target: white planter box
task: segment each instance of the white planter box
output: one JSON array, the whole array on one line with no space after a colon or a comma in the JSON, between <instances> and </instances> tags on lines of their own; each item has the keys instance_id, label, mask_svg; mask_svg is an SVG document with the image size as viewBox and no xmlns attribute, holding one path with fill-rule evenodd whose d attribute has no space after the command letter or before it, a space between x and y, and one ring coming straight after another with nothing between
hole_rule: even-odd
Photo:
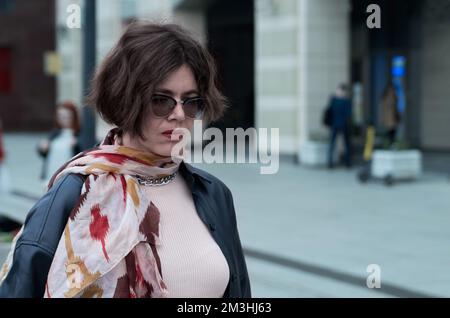
<instances>
[{"instance_id":1,"label":"white planter box","mask_svg":"<svg viewBox=\"0 0 450 318\"><path fill-rule=\"evenodd\" d=\"M304 143L300 146L299 153L299 159L301 164L313 166L324 166L328 164L328 154L329 144L326 142L315 142L309 141ZM336 163L337 156L337 152L335 150L335 157L334 159Z\"/></svg>"},{"instance_id":2,"label":"white planter box","mask_svg":"<svg viewBox=\"0 0 450 318\"><path fill-rule=\"evenodd\" d=\"M422 155L420 151L416 150L375 150L373 154L371 166L371 173L373 177L380 178L385 178L386 176L390 176L396 179L418 179L422 173Z\"/></svg>"}]
</instances>

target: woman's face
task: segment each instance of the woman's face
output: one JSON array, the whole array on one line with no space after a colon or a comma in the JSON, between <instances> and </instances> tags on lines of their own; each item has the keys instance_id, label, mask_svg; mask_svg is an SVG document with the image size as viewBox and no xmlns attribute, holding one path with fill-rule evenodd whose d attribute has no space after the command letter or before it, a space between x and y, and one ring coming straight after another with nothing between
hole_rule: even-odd
<instances>
[{"instance_id":1,"label":"woman's face","mask_svg":"<svg viewBox=\"0 0 450 318\"><path fill-rule=\"evenodd\" d=\"M61 128L70 128L72 127L73 117L72 112L66 108L62 107L58 107L57 110L57 121Z\"/></svg>"},{"instance_id":2,"label":"woman's face","mask_svg":"<svg viewBox=\"0 0 450 318\"><path fill-rule=\"evenodd\" d=\"M179 140L171 140L171 135L170 131L179 128L191 129L194 123L194 119L185 116L182 104L178 102L172 112L164 118L159 118L154 116L151 111L147 111L146 117L143 122L142 132L146 140L136 137L131 142L133 147L163 156L170 156L172 149ZM183 65L178 69L168 76L166 80L156 87L155 94L160 94L170 96L179 101L189 98L199 96L197 85L192 71L187 65ZM173 135L178 135L176 130Z\"/></svg>"}]
</instances>

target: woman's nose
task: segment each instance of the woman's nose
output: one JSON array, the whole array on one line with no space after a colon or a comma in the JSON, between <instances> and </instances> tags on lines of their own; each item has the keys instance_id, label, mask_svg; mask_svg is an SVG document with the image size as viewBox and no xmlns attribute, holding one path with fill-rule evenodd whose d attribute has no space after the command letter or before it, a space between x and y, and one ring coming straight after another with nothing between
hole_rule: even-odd
<instances>
[{"instance_id":1,"label":"woman's nose","mask_svg":"<svg viewBox=\"0 0 450 318\"><path fill-rule=\"evenodd\" d=\"M177 102L177 103L171 114L169 115L168 119L184 120L185 119L185 115L184 111L183 106L180 102Z\"/></svg>"}]
</instances>

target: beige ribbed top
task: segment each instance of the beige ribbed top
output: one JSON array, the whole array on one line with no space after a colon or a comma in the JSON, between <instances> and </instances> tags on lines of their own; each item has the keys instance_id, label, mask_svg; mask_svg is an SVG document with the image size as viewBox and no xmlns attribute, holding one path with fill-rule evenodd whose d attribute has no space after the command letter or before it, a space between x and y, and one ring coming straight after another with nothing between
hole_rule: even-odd
<instances>
[{"instance_id":1,"label":"beige ribbed top","mask_svg":"<svg viewBox=\"0 0 450 318\"><path fill-rule=\"evenodd\" d=\"M160 236L161 244L157 249L160 258L163 278L169 292L169 297L182 298L202 298L206 297L213 298L223 296L229 280L229 268L226 260L221 250L211 235L208 229L198 216L191 193L182 176L178 173L170 183L160 186L145 186L146 191L155 205L160 210Z\"/></svg>"}]
</instances>

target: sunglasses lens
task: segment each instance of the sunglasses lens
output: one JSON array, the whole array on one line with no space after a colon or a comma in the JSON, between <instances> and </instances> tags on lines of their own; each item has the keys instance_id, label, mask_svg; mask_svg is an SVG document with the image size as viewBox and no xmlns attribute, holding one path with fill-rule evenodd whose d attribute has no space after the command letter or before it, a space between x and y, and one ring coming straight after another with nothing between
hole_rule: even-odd
<instances>
[{"instance_id":1,"label":"sunglasses lens","mask_svg":"<svg viewBox=\"0 0 450 318\"><path fill-rule=\"evenodd\" d=\"M152 109L154 114L159 117L164 117L168 115L174 107L174 101L171 99L167 97L161 96L153 96L152 99Z\"/></svg>"},{"instance_id":2,"label":"sunglasses lens","mask_svg":"<svg viewBox=\"0 0 450 318\"><path fill-rule=\"evenodd\" d=\"M186 116L191 118L195 118L197 119L201 117L203 113L204 106L204 102L202 98L195 98L193 99L187 100L184 104L184 111Z\"/></svg>"}]
</instances>

